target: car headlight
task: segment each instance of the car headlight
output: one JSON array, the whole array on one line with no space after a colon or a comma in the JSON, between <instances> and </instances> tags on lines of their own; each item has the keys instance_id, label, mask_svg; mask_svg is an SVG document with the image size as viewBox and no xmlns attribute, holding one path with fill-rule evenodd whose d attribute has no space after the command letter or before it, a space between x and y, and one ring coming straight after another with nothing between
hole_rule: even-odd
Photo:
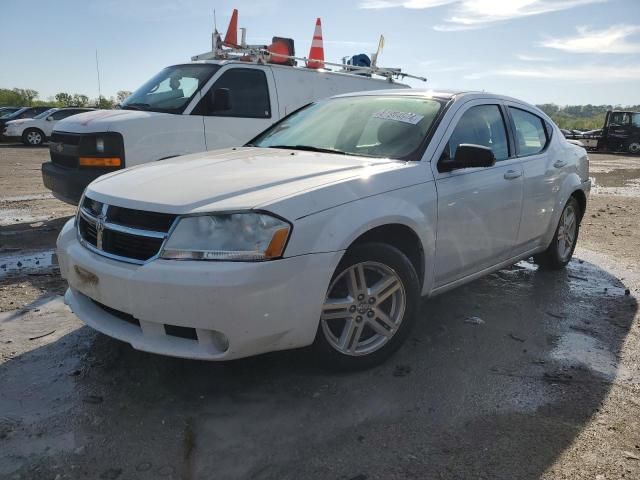
<instances>
[{"instance_id":1,"label":"car headlight","mask_svg":"<svg viewBox=\"0 0 640 480\"><path fill-rule=\"evenodd\" d=\"M285 221L267 214L247 212L243 213L202 215L184 217L179 220L165 244L160 257L166 259L220 260L225 261L262 261L282 257L292 226Z\"/></svg>"}]
</instances>

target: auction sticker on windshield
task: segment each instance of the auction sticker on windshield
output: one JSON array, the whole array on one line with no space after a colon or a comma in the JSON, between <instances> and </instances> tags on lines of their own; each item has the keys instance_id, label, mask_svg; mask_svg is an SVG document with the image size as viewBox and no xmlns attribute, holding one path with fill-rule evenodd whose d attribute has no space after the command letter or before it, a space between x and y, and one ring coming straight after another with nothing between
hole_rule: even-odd
<instances>
[{"instance_id":1,"label":"auction sticker on windshield","mask_svg":"<svg viewBox=\"0 0 640 480\"><path fill-rule=\"evenodd\" d=\"M419 123L425 116L419 114L408 112L395 111L389 110L381 110L374 113L372 117L388 120L392 120L415 125Z\"/></svg>"}]
</instances>

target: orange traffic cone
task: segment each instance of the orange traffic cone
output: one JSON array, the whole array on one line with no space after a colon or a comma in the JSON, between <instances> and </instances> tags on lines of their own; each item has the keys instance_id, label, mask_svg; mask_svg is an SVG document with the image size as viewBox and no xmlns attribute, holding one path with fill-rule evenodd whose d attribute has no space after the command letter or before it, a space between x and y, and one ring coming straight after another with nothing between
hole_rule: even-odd
<instances>
[{"instance_id":1,"label":"orange traffic cone","mask_svg":"<svg viewBox=\"0 0 640 480\"><path fill-rule=\"evenodd\" d=\"M234 48L238 46L237 36L238 14L238 10L234 8L232 15L226 34L224 40L223 45L228 46L226 47Z\"/></svg>"},{"instance_id":2,"label":"orange traffic cone","mask_svg":"<svg viewBox=\"0 0 640 480\"><path fill-rule=\"evenodd\" d=\"M318 69L324 68L324 54L322 34L321 25L321 19L317 18L314 34L310 51L309 56L309 60L306 65L307 68Z\"/></svg>"}]
</instances>

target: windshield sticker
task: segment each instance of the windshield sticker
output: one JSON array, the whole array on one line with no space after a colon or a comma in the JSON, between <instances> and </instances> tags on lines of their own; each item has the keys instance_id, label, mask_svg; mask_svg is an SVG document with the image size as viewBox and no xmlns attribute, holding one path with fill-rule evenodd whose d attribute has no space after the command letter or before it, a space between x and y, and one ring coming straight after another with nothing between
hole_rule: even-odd
<instances>
[{"instance_id":1,"label":"windshield sticker","mask_svg":"<svg viewBox=\"0 0 640 480\"><path fill-rule=\"evenodd\" d=\"M373 114L373 118L378 118L386 120L392 120L415 125L419 123L424 117L424 115L414 113L397 111L387 110L381 110Z\"/></svg>"}]
</instances>

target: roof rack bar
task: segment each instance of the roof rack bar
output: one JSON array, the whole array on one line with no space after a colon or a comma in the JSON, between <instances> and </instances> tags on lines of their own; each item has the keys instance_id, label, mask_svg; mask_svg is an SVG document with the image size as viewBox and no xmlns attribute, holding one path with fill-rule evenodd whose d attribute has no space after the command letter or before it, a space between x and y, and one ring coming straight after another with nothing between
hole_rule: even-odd
<instances>
[{"instance_id":1,"label":"roof rack bar","mask_svg":"<svg viewBox=\"0 0 640 480\"><path fill-rule=\"evenodd\" d=\"M269 57L276 57L299 61L307 63L316 60L305 57L293 56L271 52L263 46L256 46L248 45L243 48L237 48L221 49L197 55L191 58L192 61L217 59L221 60L228 59L234 59L234 57L250 57L253 63L268 63ZM426 82L427 78L402 72L400 68L366 67L323 61L323 64L341 68L343 70L337 73L362 73L376 75L386 78L391 81L394 78L410 78Z\"/></svg>"}]
</instances>

